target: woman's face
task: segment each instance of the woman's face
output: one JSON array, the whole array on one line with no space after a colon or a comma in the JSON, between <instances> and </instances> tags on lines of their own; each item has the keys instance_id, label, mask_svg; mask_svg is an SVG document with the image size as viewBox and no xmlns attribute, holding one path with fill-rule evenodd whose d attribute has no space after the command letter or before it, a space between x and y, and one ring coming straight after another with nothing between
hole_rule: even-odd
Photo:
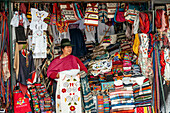
<instances>
[{"instance_id":1,"label":"woman's face","mask_svg":"<svg viewBox=\"0 0 170 113\"><path fill-rule=\"evenodd\" d=\"M62 49L63 54L66 56L71 54L72 52L72 47L70 46L65 46L64 49Z\"/></svg>"}]
</instances>

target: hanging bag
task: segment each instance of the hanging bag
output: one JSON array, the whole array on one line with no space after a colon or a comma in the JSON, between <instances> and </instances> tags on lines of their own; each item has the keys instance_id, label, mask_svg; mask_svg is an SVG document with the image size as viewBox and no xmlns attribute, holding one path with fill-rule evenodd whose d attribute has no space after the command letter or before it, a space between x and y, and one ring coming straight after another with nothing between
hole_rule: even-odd
<instances>
[{"instance_id":1,"label":"hanging bag","mask_svg":"<svg viewBox=\"0 0 170 113\"><path fill-rule=\"evenodd\" d=\"M108 16L109 19L114 18L115 13L116 11L116 7L117 3L105 3L107 4L107 8Z\"/></svg>"},{"instance_id":2,"label":"hanging bag","mask_svg":"<svg viewBox=\"0 0 170 113\"><path fill-rule=\"evenodd\" d=\"M51 16L51 23L49 24L53 25L56 25L56 11L57 3L54 3L53 6L53 12Z\"/></svg>"},{"instance_id":3,"label":"hanging bag","mask_svg":"<svg viewBox=\"0 0 170 113\"><path fill-rule=\"evenodd\" d=\"M13 96L14 100L13 98L14 102L14 113L19 113L32 112L30 105L29 98L26 98L23 94L19 88L19 86L16 86L13 92Z\"/></svg>"},{"instance_id":4,"label":"hanging bag","mask_svg":"<svg viewBox=\"0 0 170 113\"><path fill-rule=\"evenodd\" d=\"M134 5L129 3L128 8L127 6L127 10L124 15L127 22L131 23L132 24L133 24L136 17L139 12L139 5Z\"/></svg>"},{"instance_id":5,"label":"hanging bag","mask_svg":"<svg viewBox=\"0 0 170 113\"><path fill-rule=\"evenodd\" d=\"M120 8L119 4L117 4L117 7L115 15L114 21L118 23L125 22L126 21L124 15L125 7L124 5L124 8ZM121 4L120 3L120 5L121 5Z\"/></svg>"},{"instance_id":6,"label":"hanging bag","mask_svg":"<svg viewBox=\"0 0 170 113\"><path fill-rule=\"evenodd\" d=\"M61 15L62 15L65 22L68 23L73 23L77 21L77 18L76 20L75 15L73 9L73 4L67 3L61 3L60 6L61 11Z\"/></svg>"},{"instance_id":7,"label":"hanging bag","mask_svg":"<svg viewBox=\"0 0 170 113\"><path fill-rule=\"evenodd\" d=\"M26 16L29 22L31 22L32 16L31 15L30 6L30 2L28 6L28 11Z\"/></svg>"},{"instance_id":8,"label":"hanging bag","mask_svg":"<svg viewBox=\"0 0 170 113\"><path fill-rule=\"evenodd\" d=\"M97 26L98 26L98 3L88 3L87 6L85 14L85 20L84 25Z\"/></svg>"},{"instance_id":9,"label":"hanging bag","mask_svg":"<svg viewBox=\"0 0 170 113\"><path fill-rule=\"evenodd\" d=\"M79 4L77 3L73 3L73 9L75 16L76 19L79 20L83 19L84 17Z\"/></svg>"},{"instance_id":10,"label":"hanging bag","mask_svg":"<svg viewBox=\"0 0 170 113\"><path fill-rule=\"evenodd\" d=\"M48 11L48 15L44 20L45 23L50 24L51 15L50 10L49 4L44 4L44 8L47 13Z\"/></svg>"}]
</instances>

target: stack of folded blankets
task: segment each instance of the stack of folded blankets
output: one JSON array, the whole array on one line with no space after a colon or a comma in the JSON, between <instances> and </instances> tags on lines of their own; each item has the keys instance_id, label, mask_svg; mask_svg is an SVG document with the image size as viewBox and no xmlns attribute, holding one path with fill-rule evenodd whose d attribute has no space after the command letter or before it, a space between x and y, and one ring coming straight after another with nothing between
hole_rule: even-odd
<instances>
[{"instance_id":1,"label":"stack of folded blankets","mask_svg":"<svg viewBox=\"0 0 170 113\"><path fill-rule=\"evenodd\" d=\"M118 113L121 112L119 113L125 112L123 113L128 113L132 111L134 112L134 107L135 107L134 103L133 92L132 90L128 90L124 89L123 84L124 83L120 80L116 81L115 82L115 90L114 92L110 92L109 94L111 102L111 111L112 113L116 112L114 113Z\"/></svg>"},{"instance_id":2,"label":"stack of folded blankets","mask_svg":"<svg viewBox=\"0 0 170 113\"><path fill-rule=\"evenodd\" d=\"M117 44L110 44L110 45L106 47L106 51L110 52L109 53L109 55L111 55L117 52L120 52L120 43L115 43Z\"/></svg>"},{"instance_id":3,"label":"stack of folded blankets","mask_svg":"<svg viewBox=\"0 0 170 113\"><path fill-rule=\"evenodd\" d=\"M125 53L123 63L123 70L124 72L131 71L131 68L132 64L130 59L131 59L130 55L127 53Z\"/></svg>"},{"instance_id":4,"label":"stack of folded blankets","mask_svg":"<svg viewBox=\"0 0 170 113\"><path fill-rule=\"evenodd\" d=\"M103 46L98 46L93 49L93 53L91 53L91 58L94 59L97 57L102 55L105 54L105 50Z\"/></svg>"},{"instance_id":5,"label":"stack of folded blankets","mask_svg":"<svg viewBox=\"0 0 170 113\"><path fill-rule=\"evenodd\" d=\"M149 82L149 79L148 78L144 78L143 81L140 77L140 80L139 78L137 82L139 83L134 83L132 87L133 87L134 98L135 102L135 106L138 107L151 106L152 100L152 95L151 86Z\"/></svg>"}]
</instances>

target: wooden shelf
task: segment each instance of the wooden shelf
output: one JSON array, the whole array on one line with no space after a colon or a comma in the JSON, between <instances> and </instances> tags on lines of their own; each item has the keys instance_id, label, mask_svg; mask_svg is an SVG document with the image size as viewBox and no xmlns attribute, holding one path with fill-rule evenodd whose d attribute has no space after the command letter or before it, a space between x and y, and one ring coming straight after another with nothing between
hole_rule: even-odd
<instances>
[{"instance_id":1,"label":"wooden shelf","mask_svg":"<svg viewBox=\"0 0 170 113\"><path fill-rule=\"evenodd\" d=\"M146 2L151 0L11 0L11 2Z\"/></svg>"}]
</instances>

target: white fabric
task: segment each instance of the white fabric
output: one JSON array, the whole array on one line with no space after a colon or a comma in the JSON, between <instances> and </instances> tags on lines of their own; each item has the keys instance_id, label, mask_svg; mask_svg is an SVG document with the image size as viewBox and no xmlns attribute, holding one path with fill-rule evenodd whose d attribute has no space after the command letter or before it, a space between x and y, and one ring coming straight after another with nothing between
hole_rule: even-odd
<instances>
[{"instance_id":1,"label":"white fabric","mask_svg":"<svg viewBox=\"0 0 170 113\"><path fill-rule=\"evenodd\" d=\"M165 48L164 51L164 59L166 64L165 67L164 74L165 80L166 80L170 81L170 61L169 52L170 52L168 48Z\"/></svg>"},{"instance_id":2,"label":"white fabric","mask_svg":"<svg viewBox=\"0 0 170 113\"><path fill-rule=\"evenodd\" d=\"M73 70L68 70L60 72L59 73L60 77L57 81L59 82L57 84L56 97L56 113L82 113L81 107L82 109L81 102L81 96L79 88L80 88L80 79L77 75L80 70L78 69L71 69ZM71 107L73 108L76 108L71 111L70 109ZM61 98L57 98L57 97L59 97Z\"/></svg>"},{"instance_id":3,"label":"white fabric","mask_svg":"<svg viewBox=\"0 0 170 113\"><path fill-rule=\"evenodd\" d=\"M139 36L141 41L141 45L139 47L139 53L138 62L141 68L142 73L145 77L147 72L148 68L148 65L151 65L149 64L148 63L148 51L149 43L149 39L147 35L148 34L142 33L140 33Z\"/></svg>"},{"instance_id":4,"label":"white fabric","mask_svg":"<svg viewBox=\"0 0 170 113\"><path fill-rule=\"evenodd\" d=\"M102 24L99 20L98 25L97 31L98 29L97 33L98 31L98 42L100 43L102 39L109 27L109 26L103 23ZM107 36L114 35L115 32L114 27L113 25L112 25L106 35Z\"/></svg>"},{"instance_id":5,"label":"white fabric","mask_svg":"<svg viewBox=\"0 0 170 113\"><path fill-rule=\"evenodd\" d=\"M19 26L19 22L22 22L23 23L23 27L26 28L28 28L26 27L30 24L29 23L28 19L27 19L25 14L23 12L20 16L16 10L14 13L13 19L12 17L10 24L11 25L14 27L18 27Z\"/></svg>"},{"instance_id":6,"label":"white fabric","mask_svg":"<svg viewBox=\"0 0 170 113\"><path fill-rule=\"evenodd\" d=\"M90 42L91 41L95 43L96 42L95 39L96 28L93 26L87 26L87 29L85 29L85 32L87 40L85 41ZM90 30L91 28L91 32ZM93 29L93 27L94 27L94 28Z\"/></svg>"},{"instance_id":7,"label":"white fabric","mask_svg":"<svg viewBox=\"0 0 170 113\"><path fill-rule=\"evenodd\" d=\"M44 30L47 30L47 25L44 21L43 23L44 17L45 19L48 15L48 13L44 11L38 11L38 9L32 8L31 9L32 20L30 25L30 29L33 30L33 34L32 43L34 45L33 48L33 58L46 58L46 51L47 51L46 49L47 45L46 38L46 34L43 33Z\"/></svg>"},{"instance_id":8,"label":"white fabric","mask_svg":"<svg viewBox=\"0 0 170 113\"><path fill-rule=\"evenodd\" d=\"M66 38L70 40L69 28L68 27L67 32L64 32L60 33L57 29L55 25L52 25L52 29L54 40L54 44L60 44L62 39Z\"/></svg>"},{"instance_id":9,"label":"white fabric","mask_svg":"<svg viewBox=\"0 0 170 113\"><path fill-rule=\"evenodd\" d=\"M135 18L133 26L134 26L134 30L133 30L135 35L136 34L138 33L139 25L139 14L137 14L137 16Z\"/></svg>"},{"instance_id":10,"label":"white fabric","mask_svg":"<svg viewBox=\"0 0 170 113\"><path fill-rule=\"evenodd\" d=\"M19 16L18 11L15 11L10 23L10 25L12 25L14 27L18 27L19 25Z\"/></svg>"}]
</instances>

